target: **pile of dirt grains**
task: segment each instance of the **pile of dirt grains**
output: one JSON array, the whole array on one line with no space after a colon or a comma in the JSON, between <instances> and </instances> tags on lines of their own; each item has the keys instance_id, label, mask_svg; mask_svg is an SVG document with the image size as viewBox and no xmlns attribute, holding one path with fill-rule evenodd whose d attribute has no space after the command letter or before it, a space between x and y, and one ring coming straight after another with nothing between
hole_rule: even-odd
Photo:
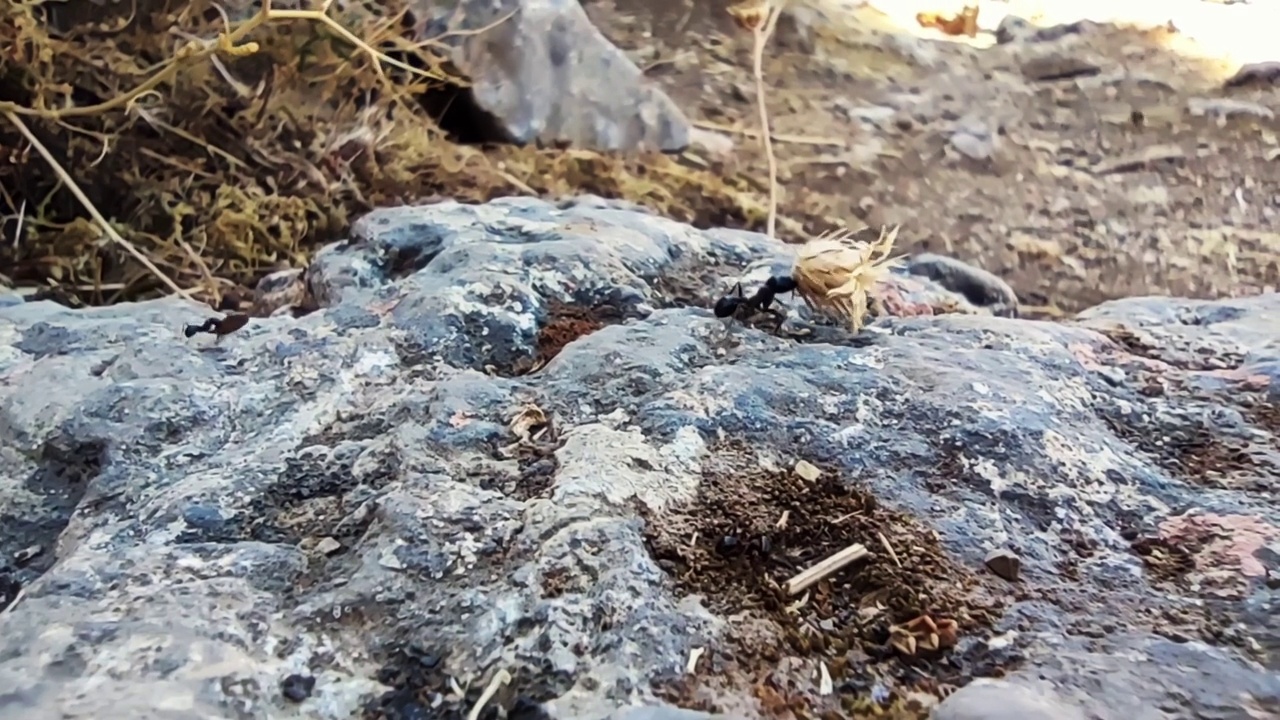
<instances>
[{"instance_id":1,"label":"pile of dirt grains","mask_svg":"<svg viewBox=\"0 0 1280 720\"><path fill-rule=\"evenodd\" d=\"M925 717L929 700L967 682L975 675L973 663L954 652L955 640L984 635L1002 611L998 593L980 585L985 580L947 558L935 533L906 514L889 509L851 479L824 467L813 481L790 469L766 469L750 447L731 441L712 450L697 498L684 506L655 511L642 508L649 551L674 582L678 593L699 595L714 613L731 621L723 646L706 648L693 674L658 684L661 693L677 705L712 712L726 712L715 699L751 689L765 717ZM797 595L789 598L782 587L789 578L856 542L872 553ZM912 653L904 652L891 629L908 623L922 637ZM941 648L927 649L929 628L949 627ZM832 693L820 695L820 663L831 677Z\"/></svg>"}]
</instances>

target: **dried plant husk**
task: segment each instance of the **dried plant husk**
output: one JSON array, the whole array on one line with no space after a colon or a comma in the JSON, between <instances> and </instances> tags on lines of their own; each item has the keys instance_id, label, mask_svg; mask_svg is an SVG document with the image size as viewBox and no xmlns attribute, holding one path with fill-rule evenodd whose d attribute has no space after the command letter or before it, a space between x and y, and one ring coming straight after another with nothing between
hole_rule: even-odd
<instances>
[{"instance_id":1,"label":"dried plant husk","mask_svg":"<svg viewBox=\"0 0 1280 720\"><path fill-rule=\"evenodd\" d=\"M797 284L797 292L810 308L838 316L847 322L851 331L857 332L863 327L874 288L902 259L889 257L899 230L897 226L882 231L875 242L854 240L850 231L844 230L824 234L799 246L792 274Z\"/></svg>"}]
</instances>

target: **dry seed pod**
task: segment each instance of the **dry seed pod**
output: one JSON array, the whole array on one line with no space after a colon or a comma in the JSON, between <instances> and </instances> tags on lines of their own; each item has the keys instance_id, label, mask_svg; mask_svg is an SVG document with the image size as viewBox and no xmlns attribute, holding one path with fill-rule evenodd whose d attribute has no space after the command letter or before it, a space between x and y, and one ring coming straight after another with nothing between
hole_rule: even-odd
<instances>
[{"instance_id":1,"label":"dry seed pod","mask_svg":"<svg viewBox=\"0 0 1280 720\"><path fill-rule=\"evenodd\" d=\"M850 232L846 230L824 235L801 245L791 274L797 285L796 291L811 309L820 309L839 316L846 320L851 331L856 333L861 329L869 309L870 293L901 258L888 258L900 228L896 226L890 230L881 232L879 239L873 243L852 240Z\"/></svg>"},{"instance_id":2,"label":"dry seed pod","mask_svg":"<svg viewBox=\"0 0 1280 720\"><path fill-rule=\"evenodd\" d=\"M753 32L765 26L771 8L768 0L748 0L728 8L729 13L741 28Z\"/></svg>"}]
</instances>

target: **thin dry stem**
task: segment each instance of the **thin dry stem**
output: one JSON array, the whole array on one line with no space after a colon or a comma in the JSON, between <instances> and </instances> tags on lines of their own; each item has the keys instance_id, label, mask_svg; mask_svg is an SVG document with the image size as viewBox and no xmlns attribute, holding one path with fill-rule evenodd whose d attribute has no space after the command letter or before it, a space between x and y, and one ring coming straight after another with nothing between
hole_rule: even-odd
<instances>
[{"instance_id":1,"label":"thin dry stem","mask_svg":"<svg viewBox=\"0 0 1280 720\"><path fill-rule=\"evenodd\" d=\"M729 11L739 25L753 33L752 62L761 138L767 161L769 177L769 201L766 234L771 238L775 238L778 219L778 167L773 148L773 140L767 108L767 89L764 78L763 61L764 50L775 28L786 0L748 0L743 3L730 7Z\"/></svg>"},{"instance_id":2,"label":"thin dry stem","mask_svg":"<svg viewBox=\"0 0 1280 720\"><path fill-rule=\"evenodd\" d=\"M13 599L7 606L0 610L0 618L8 614L13 611L24 597L26 588L22 586Z\"/></svg>"},{"instance_id":3,"label":"thin dry stem","mask_svg":"<svg viewBox=\"0 0 1280 720\"><path fill-rule=\"evenodd\" d=\"M776 26L777 20L781 12L781 0L777 3L770 1L766 2L767 19L762 26L757 26L753 31L753 72L755 81L760 125L761 138L766 156L769 176L769 203L766 233L771 239L776 237L778 206L778 166L774 150L766 99L767 95L763 67L763 56L765 47Z\"/></svg>"},{"instance_id":4,"label":"thin dry stem","mask_svg":"<svg viewBox=\"0 0 1280 720\"><path fill-rule=\"evenodd\" d=\"M484 707L500 688L510 682L512 678L506 669L500 669L492 678L470 711L467 716L467 720L477 720L482 712Z\"/></svg>"},{"instance_id":5,"label":"thin dry stem","mask_svg":"<svg viewBox=\"0 0 1280 720\"><path fill-rule=\"evenodd\" d=\"M782 143L821 146L848 147L849 141L839 138L784 134L776 133L771 134L772 141ZM704 129L732 133L756 139L761 138L760 130L706 121L695 121L692 125Z\"/></svg>"},{"instance_id":6,"label":"thin dry stem","mask_svg":"<svg viewBox=\"0 0 1280 720\"><path fill-rule=\"evenodd\" d=\"M883 532L877 532L878 538L889 556L896 566L901 567L902 563L893 548L889 541Z\"/></svg>"}]
</instances>

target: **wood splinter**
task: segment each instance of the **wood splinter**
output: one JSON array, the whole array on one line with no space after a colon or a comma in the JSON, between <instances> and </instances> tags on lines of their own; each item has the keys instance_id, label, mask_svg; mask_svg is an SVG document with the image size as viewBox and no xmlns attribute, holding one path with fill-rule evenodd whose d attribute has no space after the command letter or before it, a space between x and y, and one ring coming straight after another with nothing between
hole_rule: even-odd
<instances>
[{"instance_id":1,"label":"wood splinter","mask_svg":"<svg viewBox=\"0 0 1280 720\"><path fill-rule=\"evenodd\" d=\"M820 581L832 575L851 563L865 557L870 554L866 547L859 543L855 543L815 564L784 583L783 588L789 597L796 595Z\"/></svg>"}]
</instances>

